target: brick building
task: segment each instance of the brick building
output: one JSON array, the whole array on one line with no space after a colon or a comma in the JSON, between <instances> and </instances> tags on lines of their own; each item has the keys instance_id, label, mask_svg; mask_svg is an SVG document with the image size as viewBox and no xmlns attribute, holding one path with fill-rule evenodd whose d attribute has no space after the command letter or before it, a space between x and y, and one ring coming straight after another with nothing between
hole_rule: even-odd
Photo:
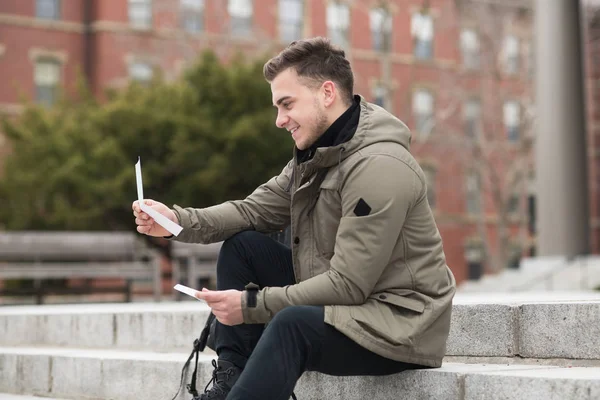
<instances>
[{"instance_id":1,"label":"brick building","mask_svg":"<svg viewBox=\"0 0 600 400\"><path fill-rule=\"evenodd\" d=\"M99 97L106 88L123 86L129 79L148 80L159 70L168 78L177 76L202 49L212 48L224 59L240 49L249 55L271 54L295 38L326 35L345 48L356 74L356 92L383 106L407 123L413 132L413 151L429 178L430 199L445 245L449 263L459 281L480 275L485 253L504 249L500 264L515 264L521 254L529 254L534 247L532 173L527 143L532 130L526 118L532 103L530 79L533 73L531 40L533 17L528 1L486 1L479 11L474 7L459 8L454 0L115 0L1 0L0 13L0 111L16 115L20 112L19 99L22 94L40 103L52 104L61 88L72 90L80 72ZM514 174L516 164L526 176L517 187L502 183L494 190L494 175ZM596 152L590 149L590 190L593 208L597 210ZM593 251L598 252L599 213L593 212ZM588 65L594 68L594 91L588 99L598 101L598 64L590 59ZM598 109L590 107L590 132L598 136ZM482 161L488 161L487 173L481 173ZM7 145L0 140L0 151L7 151Z\"/></svg>"}]
</instances>

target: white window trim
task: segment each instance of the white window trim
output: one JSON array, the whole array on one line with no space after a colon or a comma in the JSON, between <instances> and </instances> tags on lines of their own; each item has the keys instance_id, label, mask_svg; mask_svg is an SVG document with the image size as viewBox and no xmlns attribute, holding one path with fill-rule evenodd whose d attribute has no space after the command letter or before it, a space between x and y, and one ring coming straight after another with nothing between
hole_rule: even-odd
<instances>
[{"instance_id":1,"label":"white window trim","mask_svg":"<svg viewBox=\"0 0 600 400\"><path fill-rule=\"evenodd\" d=\"M153 0L127 0L128 14L128 20L129 26L134 29L141 30L147 30L152 29L154 19L153 4ZM149 9L149 19L148 23L142 23L133 19L131 12L132 3L138 3L141 5L146 5Z\"/></svg>"},{"instance_id":2,"label":"white window trim","mask_svg":"<svg viewBox=\"0 0 600 400\"><path fill-rule=\"evenodd\" d=\"M350 36L351 14L350 5L344 2L338 1L332 1L328 3L326 11L326 26L328 34L331 39L331 32L335 31L343 33L344 40L344 44L334 43L339 45L348 46L350 45Z\"/></svg>"},{"instance_id":3,"label":"white window trim","mask_svg":"<svg viewBox=\"0 0 600 400\"><path fill-rule=\"evenodd\" d=\"M185 4L185 0L180 0L180 28L186 32L193 34L198 34L205 30L205 20L206 0L197 0L193 3ZM184 22L189 18L193 18L198 22L200 26L200 30L196 31L186 29L186 26Z\"/></svg>"},{"instance_id":4,"label":"white window trim","mask_svg":"<svg viewBox=\"0 0 600 400\"><path fill-rule=\"evenodd\" d=\"M282 0L278 0L278 36L280 40L288 41L288 38L283 38L282 25L292 25L300 27L300 37L304 37L305 18L306 2L311 0L292 0L296 3L299 3L302 11L299 15L295 15L291 17L283 12ZM286 16L286 19L282 18L282 16Z\"/></svg>"},{"instance_id":5,"label":"white window trim","mask_svg":"<svg viewBox=\"0 0 600 400\"><path fill-rule=\"evenodd\" d=\"M239 18L253 18L254 12L254 5L252 0L228 0L227 4L227 8L229 16ZM244 5L241 7L234 7L234 5Z\"/></svg>"},{"instance_id":6,"label":"white window trim","mask_svg":"<svg viewBox=\"0 0 600 400\"><path fill-rule=\"evenodd\" d=\"M392 47L393 33L393 17L390 11L382 7L377 7L369 10L369 18L370 30L372 37L372 44L374 44L374 40L373 35L378 35L382 38L386 38L388 42L388 46ZM384 48L379 49L374 50L387 50Z\"/></svg>"}]
</instances>

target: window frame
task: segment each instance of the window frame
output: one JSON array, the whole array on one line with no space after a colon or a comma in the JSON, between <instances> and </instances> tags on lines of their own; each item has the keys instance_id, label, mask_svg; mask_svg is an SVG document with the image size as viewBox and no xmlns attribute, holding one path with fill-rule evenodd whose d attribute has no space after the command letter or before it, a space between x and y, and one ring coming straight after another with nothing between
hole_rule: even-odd
<instances>
[{"instance_id":1,"label":"window frame","mask_svg":"<svg viewBox=\"0 0 600 400\"><path fill-rule=\"evenodd\" d=\"M462 64L465 69L472 70L479 70L481 67L481 47L480 38L478 33L475 29L471 28L463 28L460 33L460 48L462 60ZM474 49L469 49L464 36L468 33L472 33L474 36L476 45Z\"/></svg>"},{"instance_id":2,"label":"window frame","mask_svg":"<svg viewBox=\"0 0 600 400\"><path fill-rule=\"evenodd\" d=\"M306 0L278 0L278 30L279 40L283 42L291 42L302 38L304 35L305 14ZM289 14L285 14L283 10L290 9L285 7L284 6L283 2L292 2L300 5L301 12L298 18L291 17L291 18L286 18ZM294 29L294 34L290 35L290 37L285 37L286 28L282 29L282 27L288 27L293 25Z\"/></svg>"},{"instance_id":3,"label":"window frame","mask_svg":"<svg viewBox=\"0 0 600 400\"><path fill-rule=\"evenodd\" d=\"M412 115L414 123L415 130L419 135L429 136L430 132L425 132L423 125L429 121L435 119L435 95L432 90L424 87L418 87L413 90L411 102L412 106ZM429 99L431 105L429 114L421 113L417 110L417 97L419 93L423 93L429 95Z\"/></svg>"},{"instance_id":4,"label":"window frame","mask_svg":"<svg viewBox=\"0 0 600 400\"><path fill-rule=\"evenodd\" d=\"M188 33L195 34L203 32L205 28L205 21L206 0L192 0L199 2L198 6L189 4L184 4L185 2L190 0L180 0L180 23L181 29Z\"/></svg>"},{"instance_id":5,"label":"window frame","mask_svg":"<svg viewBox=\"0 0 600 400\"><path fill-rule=\"evenodd\" d=\"M52 20L56 21L61 19L61 0L36 0L35 7L36 18L46 20ZM43 8L41 5L43 3L52 4L53 10L54 11L53 15L43 15L41 12Z\"/></svg>"},{"instance_id":6,"label":"window frame","mask_svg":"<svg viewBox=\"0 0 600 400\"><path fill-rule=\"evenodd\" d=\"M154 77L155 71L154 65L150 62L142 60L132 60L128 65L128 77L130 81L133 81L143 85L146 85L150 83ZM150 74L148 78L145 78L138 76L133 72L136 66L141 66L148 67Z\"/></svg>"},{"instance_id":7,"label":"window frame","mask_svg":"<svg viewBox=\"0 0 600 400\"><path fill-rule=\"evenodd\" d=\"M434 59L434 45L435 35L434 18L430 13L426 13L422 11L412 13L411 17L410 26L411 36L413 44L413 49L412 53L416 60L423 61L430 61ZM428 40L421 37L424 34L417 32L418 27L414 26L419 23L425 24L424 18L428 18L430 28L430 32L425 33L431 36ZM416 18L420 18L423 19L419 22Z\"/></svg>"},{"instance_id":8,"label":"window frame","mask_svg":"<svg viewBox=\"0 0 600 400\"><path fill-rule=\"evenodd\" d=\"M128 18L129 24L132 28L137 29L151 29L153 25L153 0L128 0ZM138 15L136 15L134 11L136 9L145 9L147 14L143 20L137 19Z\"/></svg>"},{"instance_id":9,"label":"window frame","mask_svg":"<svg viewBox=\"0 0 600 400\"><path fill-rule=\"evenodd\" d=\"M386 52L390 51L392 47L393 31L393 19L391 13L385 8L381 6L369 9L369 20L372 44L372 49L376 51ZM381 18L381 24L379 29L373 26L376 18ZM377 13L381 13L381 17L376 17Z\"/></svg>"},{"instance_id":10,"label":"window frame","mask_svg":"<svg viewBox=\"0 0 600 400\"><path fill-rule=\"evenodd\" d=\"M36 103L48 106L54 105L58 99L58 97L62 79L62 69L63 63L58 59L50 57L41 57L34 60L33 79L35 90ZM40 69L42 65L51 66L52 68L56 68L56 78L54 82L47 84L39 82L41 73ZM44 89L48 89L47 92L51 93L51 97L49 99L45 99L43 94L46 90Z\"/></svg>"},{"instance_id":11,"label":"window frame","mask_svg":"<svg viewBox=\"0 0 600 400\"><path fill-rule=\"evenodd\" d=\"M253 23L255 12L254 4L253 0L228 0L227 5L227 9L229 18L230 34L239 37L243 37L253 34ZM241 2L245 2L245 5L249 5L250 15L241 15L242 8L237 9L232 5L237 4L243 4ZM246 12L246 9L242 10Z\"/></svg>"},{"instance_id":12,"label":"window frame","mask_svg":"<svg viewBox=\"0 0 600 400\"><path fill-rule=\"evenodd\" d=\"M521 138L521 105L519 101L513 99L509 99L504 101L502 114L503 120L503 124L506 138L509 143L518 143ZM514 104L515 108L517 117L517 121L515 125L510 125L508 119L511 117L506 115L511 111L507 111L507 107Z\"/></svg>"},{"instance_id":13,"label":"window frame","mask_svg":"<svg viewBox=\"0 0 600 400\"><path fill-rule=\"evenodd\" d=\"M327 34L330 40L335 44L344 48L349 48L351 44L350 36L351 14L351 9L348 3L338 1L330 1L327 6L326 13L326 18ZM343 15L347 19L337 26L332 26L330 23L333 18L333 13L336 12L336 16ZM342 40L337 40L342 37Z\"/></svg>"}]
</instances>

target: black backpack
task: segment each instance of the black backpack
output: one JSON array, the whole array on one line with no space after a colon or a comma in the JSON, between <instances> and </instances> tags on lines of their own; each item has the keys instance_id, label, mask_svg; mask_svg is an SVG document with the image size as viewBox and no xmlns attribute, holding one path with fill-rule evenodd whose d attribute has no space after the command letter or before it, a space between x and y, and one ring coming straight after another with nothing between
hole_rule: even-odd
<instances>
[{"instance_id":1,"label":"black backpack","mask_svg":"<svg viewBox=\"0 0 600 400\"><path fill-rule=\"evenodd\" d=\"M183 386L185 377L191 361L195 356L195 366L190 383L186 385L186 389L192 396L197 397L198 393L196 385L198 362L198 356L199 352L203 352L206 346L215 351L215 345L214 341L215 333L216 319L213 313L211 312L200 335L193 343L193 349L182 369L179 388L172 400L175 400L179 394Z\"/></svg>"}]
</instances>

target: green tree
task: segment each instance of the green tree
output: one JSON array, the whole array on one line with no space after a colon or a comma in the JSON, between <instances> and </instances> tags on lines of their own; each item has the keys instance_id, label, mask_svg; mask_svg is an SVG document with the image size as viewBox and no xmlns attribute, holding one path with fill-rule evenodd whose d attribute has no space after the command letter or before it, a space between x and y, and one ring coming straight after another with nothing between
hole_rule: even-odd
<instances>
[{"instance_id":1,"label":"green tree","mask_svg":"<svg viewBox=\"0 0 600 400\"><path fill-rule=\"evenodd\" d=\"M145 196L169 204L202 207L246 196L258 185L279 172L291 156L292 143L286 134L274 126L275 111L272 106L269 86L262 77L262 61L247 62L239 57L224 66L211 51L203 54L179 81L168 83L159 78L146 86L133 83L121 91L111 92L106 102L98 103L83 87L75 97L64 100L50 109L31 104L26 104L25 111L17 121L2 119L2 127L10 141L13 150L5 161L3 178L0 182L0 196L3 206L0 210L0 218L6 229L128 230L134 227L130 206L136 195L134 164L141 156Z\"/></svg>"}]
</instances>

